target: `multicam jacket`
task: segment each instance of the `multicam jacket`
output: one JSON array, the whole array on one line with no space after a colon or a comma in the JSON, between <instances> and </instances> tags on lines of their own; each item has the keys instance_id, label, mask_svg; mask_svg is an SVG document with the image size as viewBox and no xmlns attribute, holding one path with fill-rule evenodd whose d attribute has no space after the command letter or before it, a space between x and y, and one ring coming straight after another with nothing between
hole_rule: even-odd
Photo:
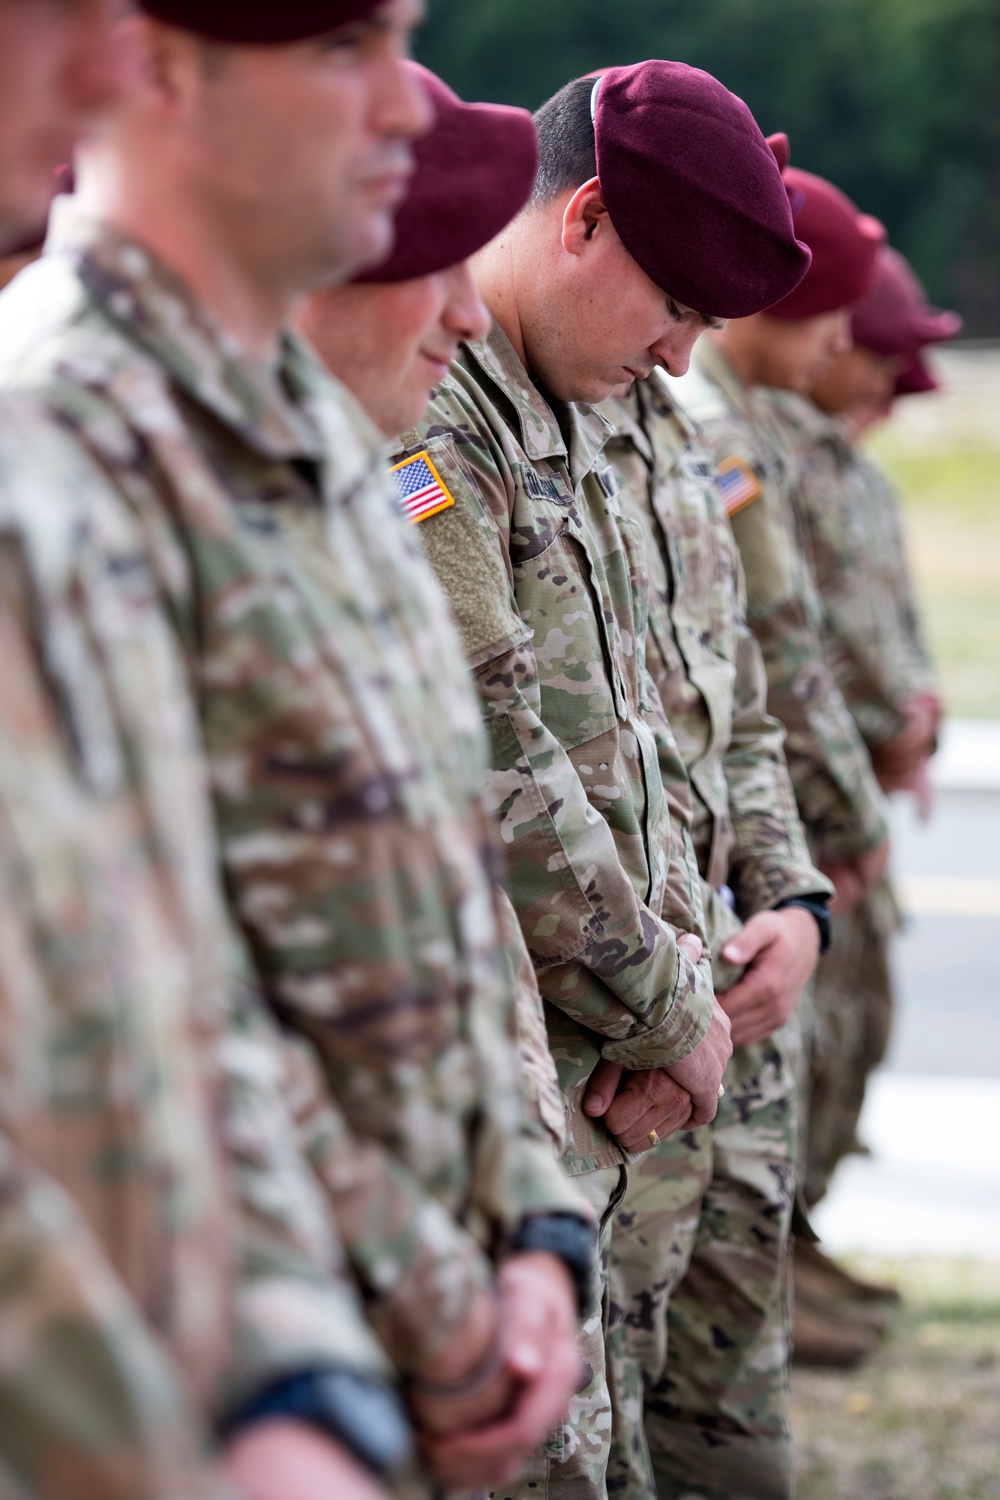
<instances>
[{"instance_id":1,"label":"multicam jacket","mask_svg":"<svg viewBox=\"0 0 1000 1500\"><path fill-rule=\"evenodd\" d=\"M789 392L768 390L761 393L798 464L800 478L792 493L799 539L824 606L824 647L840 688L866 743L873 747L894 738L904 727L903 705L909 697L934 689L935 683L918 617L905 551L898 501L887 479L848 436L840 421L821 412L810 400Z\"/></svg>"},{"instance_id":2,"label":"multicam jacket","mask_svg":"<svg viewBox=\"0 0 1000 1500\"><path fill-rule=\"evenodd\" d=\"M325 1209L282 1097L286 1060L273 1023L241 975L247 971L223 907L203 760L184 665L160 604L138 528L116 492L76 446L38 414L6 400L0 415L0 1099L0 1493L49 1500L189 1500L216 1492L205 1458L210 1421L288 1371L340 1365L386 1372L332 1240Z\"/></svg>"},{"instance_id":3,"label":"multicam jacket","mask_svg":"<svg viewBox=\"0 0 1000 1500\"><path fill-rule=\"evenodd\" d=\"M876 847L887 835L886 810L865 748L824 655L822 643L822 607L797 540L791 496L797 479L796 467L767 408L754 391L746 391L720 351L706 337L697 346L690 372L676 383L676 393L701 430L720 470L724 498L744 566L748 597L748 618L762 648L768 679L768 710L786 726L785 751L801 817L816 853L833 858L853 859Z\"/></svg>"},{"instance_id":4,"label":"multicam jacket","mask_svg":"<svg viewBox=\"0 0 1000 1500\"><path fill-rule=\"evenodd\" d=\"M551 1045L569 1107L568 1169L574 1173L621 1162L624 1155L600 1123L586 1118L579 1107L587 1079L601 1055L631 1068L666 1066L690 1053L707 1029L713 997L706 964L696 967L676 945L675 928L702 933L700 883L680 801L668 812L668 789L686 799L687 779L645 667L646 584L639 529L619 513L616 482L603 454L611 425L592 409L550 405L531 381L503 332L496 326L486 342L467 345L432 399L426 423L400 440L397 462L424 453L451 503L420 524L419 535L451 602L477 683L492 751L486 795L501 824L510 893L538 973Z\"/></svg>"},{"instance_id":5,"label":"multicam jacket","mask_svg":"<svg viewBox=\"0 0 1000 1500\"><path fill-rule=\"evenodd\" d=\"M443 598L399 512L374 428L301 343L289 336L273 369L244 356L159 260L112 228L77 219L64 224L62 245L13 289L0 340L19 383L36 389L102 465L142 525L159 582L188 651L199 703L230 898L274 1008L316 1044L343 1120L322 1111L305 1125L310 1152L336 1205L342 1237L384 1338L400 1365L418 1364L446 1338L492 1270L481 1245L498 1246L528 1212L579 1208L539 1125L528 1122L519 1088L510 979L499 952L492 825L481 804L483 749L479 716Z\"/></svg>"},{"instance_id":6,"label":"multicam jacket","mask_svg":"<svg viewBox=\"0 0 1000 1500\"><path fill-rule=\"evenodd\" d=\"M783 754L783 729L766 711L766 680L759 649L746 621L742 567L716 484L714 464L702 444L696 427L675 401L658 373L636 384L627 399L603 403L601 410L615 425L615 434L604 449L618 477L623 508L643 528L650 579L647 662L690 776L694 795L693 837L701 873L713 890L729 884L744 918L795 895L826 893L830 887L810 863Z\"/></svg>"}]
</instances>

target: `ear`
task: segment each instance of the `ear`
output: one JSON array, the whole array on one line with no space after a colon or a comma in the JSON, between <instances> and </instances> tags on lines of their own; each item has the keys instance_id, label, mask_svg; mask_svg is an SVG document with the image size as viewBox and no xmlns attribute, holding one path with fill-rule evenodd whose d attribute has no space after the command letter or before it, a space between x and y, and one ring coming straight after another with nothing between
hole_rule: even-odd
<instances>
[{"instance_id":1,"label":"ear","mask_svg":"<svg viewBox=\"0 0 1000 1500\"><path fill-rule=\"evenodd\" d=\"M564 250L571 255L581 255L597 236L610 222L601 191L599 179L594 177L577 189L565 206L562 221L561 242Z\"/></svg>"},{"instance_id":2,"label":"ear","mask_svg":"<svg viewBox=\"0 0 1000 1500\"><path fill-rule=\"evenodd\" d=\"M127 43L131 55L133 80L136 86L145 96L147 104L169 113L185 113L203 81L204 71L203 44L194 36L163 25L141 13L132 12L121 24L129 29Z\"/></svg>"}]
</instances>

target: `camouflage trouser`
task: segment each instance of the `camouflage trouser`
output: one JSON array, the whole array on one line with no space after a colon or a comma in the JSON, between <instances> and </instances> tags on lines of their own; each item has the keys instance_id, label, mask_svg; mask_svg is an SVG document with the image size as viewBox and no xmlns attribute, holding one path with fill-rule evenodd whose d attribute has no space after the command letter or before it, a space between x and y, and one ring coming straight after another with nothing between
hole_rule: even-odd
<instances>
[{"instance_id":1,"label":"camouflage trouser","mask_svg":"<svg viewBox=\"0 0 1000 1500\"><path fill-rule=\"evenodd\" d=\"M888 950L892 934L899 928L898 913L888 884L881 886L855 912L833 919L831 949L818 966L814 1000L814 1031L810 1055L809 1101L807 1114L804 1187L806 1202L811 1206L822 1200L836 1166L853 1148L869 1075L885 1058L891 1029L893 997Z\"/></svg>"},{"instance_id":2,"label":"camouflage trouser","mask_svg":"<svg viewBox=\"0 0 1000 1500\"><path fill-rule=\"evenodd\" d=\"M600 1217L601 1230L599 1240L600 1283L580 1328L579 1347L585 1368L583 1384L571 1404L568 1421L551 1435L518 1481L494 1492L495 1500L605 1500L607 1467L611 1443L612 1415L605 1350L608 1315L607 1283L613 1216L623 1199L629 1168L615 1167L574 1177L573 1182Z\"/></svg>"},{"instance_id":3,"label":"camouflage trouser","mask_svg":"<svg viewBox=\"0 0 1000 1500\"><path fill-rule=\"evenodd\" d=\"M608 1472L608 1495L634 1497L786 1500L792 1491L792 1457L787 1415L789 1335L788 1246L795 1185L797 1093L783 1037L735 1053L716 1123L670 1138L632 1167L626 1199L614 1219L610 1273L611 1309L608 1350L615 1430Z\"/></svg>"}]
</instances>

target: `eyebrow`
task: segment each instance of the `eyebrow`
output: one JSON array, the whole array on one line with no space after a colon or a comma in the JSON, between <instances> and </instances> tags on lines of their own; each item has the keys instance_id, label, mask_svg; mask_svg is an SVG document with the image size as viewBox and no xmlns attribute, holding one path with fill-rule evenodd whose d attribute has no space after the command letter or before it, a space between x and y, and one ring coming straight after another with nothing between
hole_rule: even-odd
<instances>
[{"instance_id":1,"label":"eyebrow","mask_svg":"<svg viewBox=\"0 0 1000 1500\"><path fill-rule=\"evenodd\" d=\"M726 320L702 314L701 319L705 327L710 330L719 331L725 327Z\"/></svg>"}]
</instances>

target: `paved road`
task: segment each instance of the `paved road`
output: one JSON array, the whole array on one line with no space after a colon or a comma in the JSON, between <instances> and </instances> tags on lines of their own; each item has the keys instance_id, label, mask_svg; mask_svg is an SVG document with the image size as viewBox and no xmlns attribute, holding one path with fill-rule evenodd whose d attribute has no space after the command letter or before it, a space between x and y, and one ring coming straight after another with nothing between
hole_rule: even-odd
<instances>
[{"instance_id":1,"label":"paved road","mask_svg":"<svg viewBox=\"0 0 1000 1500\"><path fill-rule=\"evenodd\" d=\"M897 808L895 867L910 908L906 931L897 945L896 969L900 1002L899 1018L887 1067L898 1073L1000 1078L1000 793L940 793L933 822L924 827L917 823L908 804ZM963 915L973 905L977 914Z\"/></svg>"},{"instance_id":2,"label":"paved road","mask_svg":"<svg viewBox=\"0 0 1000 1500\"><path fill-rule=\"evenodd\" d=\"M899 1016L887 1066L873 1081L859 1133L874 1155L845 1161L814 1221L826 1243L835 1251L857 1249L889 1255L938 1254L1000 1259L1000 791L940 792L934 821L921 827L907 803L896 807L895 869L908 911L906 931L896 947Z\"/></svg>"}]
</instances>

